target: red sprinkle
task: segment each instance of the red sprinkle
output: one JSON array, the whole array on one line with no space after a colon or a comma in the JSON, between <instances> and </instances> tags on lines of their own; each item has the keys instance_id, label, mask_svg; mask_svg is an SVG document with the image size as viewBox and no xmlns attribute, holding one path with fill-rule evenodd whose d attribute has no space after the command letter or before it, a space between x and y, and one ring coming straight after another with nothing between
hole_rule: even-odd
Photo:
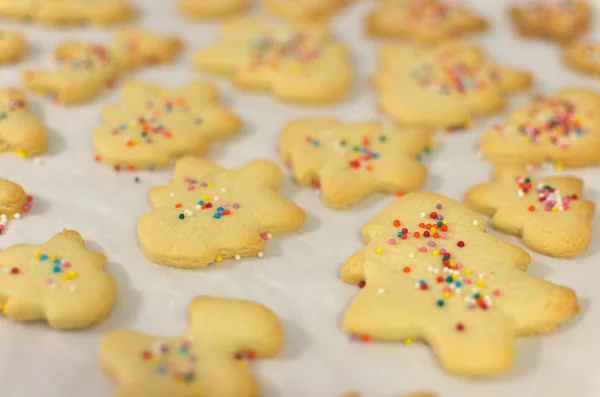
<instances>
[{"instance_id":1,"label":"red sprinkle","mask_svg":"<svg viewBox=\"0 0 600 397\"><path fill-rule=\"evenodd\" d=\"M12 267L10 271L11 273L11 274L15 275L20 273L19 269L16 267Z\"/></svg>"},{"instance_id":2,"label":"red sprinkle","mask_svg":"<svg viewBox=\"0 0 600 397\"><path fill-rule=\"evenodd\" d=\"M366 281L364 280L360 281L358 284L359 288L364 288L365 284L366 286Z\"/></svg>"},{"instance_id":3,"label":"red sprinkle","mask_svg":"<svg viewBox=\"0 0 600 397\"><path fill-rule=\"evenodd\" d=\"M462 241L458 241L457 246L461 248L465 246L465 243Z\"/></svg>"},{"instance_id":4,"label":"red sprinkle","mask_svg":"<svg viewBox=\"0 0 600 397\"><path fill-rule=\"evenodd\" d=\"M465 327L462 323L457 323L456 326L456 330L460 332L464 331Z\"/></svg>"}]
</instances>

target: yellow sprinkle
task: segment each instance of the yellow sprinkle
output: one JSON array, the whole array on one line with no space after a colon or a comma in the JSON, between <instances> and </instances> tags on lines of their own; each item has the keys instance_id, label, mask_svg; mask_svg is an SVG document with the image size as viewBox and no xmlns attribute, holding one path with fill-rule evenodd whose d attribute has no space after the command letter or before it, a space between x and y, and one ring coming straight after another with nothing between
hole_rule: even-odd
<instances>
[{"instance_id":1,"label":"yellow sprinkle","mask_svg":"<svg viewBox=\"0 0 600 397\"><path fill-rule=\"evenodd\" d=\"M449 264L450 267L453 268L455 267L455 263L454 261L450 261Z\"/></svg>"},{"instance_id":2,"label":"yellow sprinkle","mask_svg":"<svg viewBox=\"0 0 600 397\"><path fill-rule=\"evenodd\" d=\"M435 256L439 256L439 251L435 250L433 252L432 250L432 255Z\"/></svg>"},{"instance_id":3,"label":"yellow sprinkle","mask_svg":"<svg viewBox=\"0 0 600 397\"><path fill-rule=\"evenodd\" d=\"M41 252L37 252L34 254L36 258L37 258L41 257L42 253Z\"/></svg>"},{"instance_id":4,"label":"yellow sprinkle","mask_svg":"<svg viewBox=\"0 0 600 397\"><path fill-rule=\"evenodd\" d=\"M552 212L557 212L558 210L558 208L557 207L553 207L551 211Z\"/></svg>"},{"instance_id":5,"label":"yellow sprinkle","mask_svg":"<svg viewBox=\"0 0 600 397\"><path fill-rule=\"evenodd\" d=\"M156 356L154 356L151 358L151 362L154 364L157 364L161 362L161 361L160 357Z\"/></svg>"},{"instance_id":6,"label":"yellow sprinkle","mask_svg":"<svg viewBox=\"0 0 600 397\"><path fill-rule=\"evenodd\" d=\"M221 256L217 256L215 260L217 262L221 262L223 259L223 257Z\"/></svg>"},{"instance_id":7,"label":"yellow sprinkle","mask_svg":"<svg viewBox=\"0 0 600 397\"><path fill-rule=\"evenodd\" d=\"M3 304L0 304L0 309L5 316L7 313L7 306L4 302Z\"/></svg>"},{"instance_id":8,"label":"yellow sprinkle","mask_svg":"<svg viewBox=\"0 0 600 397\"><path fill-rule=\"evenodd\" d=\"M449 292L444 292L443 295L444 299L449 299L451 297L451 293Z\"/></svg>"},{"instance_id":9,"label":"yellow sprinkle","mask_svg":"<svg viewBox=\"0 0 600 397\"><path fill-rule=\"evenodd\" d=\"M73 271L70 271L70 272L63 274L62 278L66 281L77 277L77 272Z\"/></svg>"},{"instance_id":10,"label":"yellow sprinkle","mask_svg":"<svg viewBox=\"0 0 600 397\"><path fill-rule=\"evenodd\" d=\"M404 340L404 344L407 345L411 345L413 341L412 340L411 338L407 338Z\"/></svg>"},{"instance_id":11,"label":"yellow sprinkle","mask_svg":"<svg viewBox=\"0 0 600 397\"><path fill-rule=\"evenodd\" d=\"M50 257L49 255L49 260L53 260L57 258L56 257L55 255L51 255Z\"/></svg>"},{"instance_id":12,"label":"yellow sprinkle","mask_svg":"<svg viewBox=\"0 0 600 397\"><path fill-rule=\"evenodd\" d=\"M445 225L447 225L448 221L447 220L443 220L442 223Z\"/></svg>"},{"instance_id":13,"label":"yellow sprinkle","mask_svg":"<svg viewBox=\"0 0 600 397\"><path fill-rule=\"evenodd\" d=\"M471 275L472 273L473 272L469 269L467 269L464 271L466 275Z\"/></svg>"},{"instance_id":14,"label":"yellow sprinkle","mask_svg":"<svg viewBox=\"0 0 600 397\"><path fill-rule=\"evenodd\" d=\"M482 280L478 280L476 283L477 286L482 287L484 286L484 281Z\"/></svg>"},{"instance_id":15,"label":"yellow sprinkle","mask_svg":"<svg viewBox=\"0 0 600 397\"><path fill-rule=\"evenodd\" d=\"M202 197L203 202L204 201L208 201L209 200L209 196L205 196L207 195L203 196Z\"/></svg>"},{"instance_id":16,"label":"yellow sprinkle","mask_svg":"<svg viewBox=\"0 0 600 397\"><path fill-rule=\"evenodd\" d=\"M436 232L437 230L437 228L435 227L431 227L430 231L432 232Z\"/></svg>"},{"instance_id":17,"label":"yellow sprinkle","mask_svg":"<svg viewBox=\"0 0 600 397\"><path fill-rule=\"evenodd\" d=\"M358 158L362 155L358 152L353 152L353 156L354 158Z\"/></svg>"},{"instance_id":18,"label":"yellow sprinkle","mask_svg":"<svg viewBox=\"0 0 600 397\"><path fill-rule=\"evenodd\" d=\"M457 274L456 274L452 276L455 281L459 279L461 277Z\"/></svg>"},{"instance_id":19,"label":"yellow sprinkle","mask_svg":"<svg viewBox=\"0 0 600 397\"><path fill-rule=\"evenodd\" d=\"M246 366L246 362L243 360L239 360L238 362L241 368L245 368Z\"/></svg>"},{"instance_id":20,"label":"yellow sprinkle","mask_svg":"<svg viewBox=\"0 0 600 397\"><path fill-rule=\"evenodd\" d=\"M368 135L372 135L372 130L366 130L365 133L365 135L370 136Z\"/></svg>"},{"instance_id":21,"label":"yellow sprinkle","mask_svg":"<svg viewBox=\"0 0 600 397\"><path fill-rule=\"evenodd\" d=\"M564 166L562 162L557 162L555 163L555 167L558 171L559 170L563 169L563 165Z\"/></svg>"},{"instance_id":22,"label":"yellow sprinkle","mask_svg":"<svg viewBox=\"0 0 600 397\"><path fill-rule=\"evenodd\" d=\"M207 188L213 188L213 185L210 183L208 183L207 186Z\"/></svg>"},{"instance_id":23,"label":"yellow sprinkle","mask_svg":"<svg viewBox=\"0 0 600 397\"><path fill-rule=\"evenodd\" d=\"M4 151L6 147L4 145L0 145L0 152L3 152Z\"/></svg>"},{"instance_id":24,"label":"yellow sprinkle","mask_svg":"<svg viewBox=\"0 0 600 397\"><path fill-rule=\"evenodd\" d=\"M379 255L381 255L383 252L382 248L376 248L375 252Z\"/></svg>"}]
</instances>

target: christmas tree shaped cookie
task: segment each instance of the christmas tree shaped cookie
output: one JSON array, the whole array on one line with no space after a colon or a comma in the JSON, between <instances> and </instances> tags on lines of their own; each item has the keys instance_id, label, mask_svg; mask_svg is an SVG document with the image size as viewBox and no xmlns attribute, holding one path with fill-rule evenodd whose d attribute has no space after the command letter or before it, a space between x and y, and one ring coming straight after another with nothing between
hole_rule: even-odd
<instances>
[{"instance_id":1,"label":"christmas tree shaped cookie","mask_svg":"<svg viewBox=\"0 0 600 397\"><path fill-rule=\"evenodd\" d=\"M98 159L118 169L135 169L167 166L173 160L186 155L200 155L207 151L209 142L230 137L236 134L241 128L240 118L218 104L218 93L214 87L206 83L193 82L179 88L167 89L155 85L136 82L129 82L124 86L120 105L107 107L103 111L104 123L94 132L94 144Z\"/></svg>"},{"instance_id":2,"label":"christmas tree shaped cookie","mask_svg":"<svg viewBox=\"0 0 600 397\"><path fill-rule=\"evenodd\" d=\"M193 299L189 307L189 327L180 335L174 338L157 337L135 331L114 331L105 335L100 344L100 359L105 372L118 383L117 396L176 397L208 396L213 397L256 397L260 394L257 383L246 367L246 362L258 358L275 356L281 349L283 342L283 328L276 315L263 305L250 301L199 296Z\"/></svg>"},{"instance_id":3,"label":"christmas tree shaped cookie","mask_svg":"<svg viewBox=\"0 0 600 397\"><path fill-rule=\"evenodd\" d=\"M577 0L544 0L526 2L522 5L517 5L510 7L509 14L516 31L521 35L527 37L538 37L547 38L559 43L568 43L585 33L588 29L591 21L592 11L588 2Z\"/></svg>"},{"instance_id":4,"label":"christmas tree shaped cookie","mask_svg":"<svg viewBox=\"0 0 600 397\"><path fill-rule=\"evenodd\" d=\"M476 15L467 8L456 3L443 0L381 0L376 2L372 11L367 18L366 25L367 33L374 36L395 37L402 37L426 44L435 44L455 37L464 34L480 31L486 28L486 23L484 19Z\"/></svg>"},{"instance_id":5,"label":"christmas tree shaped cookie","mask_svg":"<svg viewBox=\"0 0 600 397\"><path fill-rule=\"evenodd\" d=\"M125 0L20 0L16 1L12 0L0 0L0 16L7 18L31 20L36 23L59 26L85 23L89 23L97 25L107 25L122 22L131 19L134 14L134 10L130 4Z\"/></svg>"},{"instance_id":6,"label":"christmas tree shaped cookie","mask_svg":"<svg viewBox=\"0 0 600 397\"><path fill-rule=\"evenodd\" d=\"M301 0L297 1L281 0L262 0L262 5L264 9L273 14L281 17L293 20L321 20L330 17L351 1L349 0Z\"/></svg>"},{"instance_id":7,"label":"christmas tree shaped cookie","mask_svg":"<svg viewBox=\"0 0 600 397\"><path fill-rule=\"evenodd\" d=\"M583 73L596 75L600 74L600 40L584 40L566 46L563 52L563 60L567 66Z\"/></svg>"},{"instance_id":8,"label":"christmas tree shaped cookie","mask_svg":"<svg viewBox=\"0 0 600 397\"><path fill-rule=\"evenodd\" d=\"M254 255L261 256L265 241L271 236L296 230L304 224L305 214L301 209L278 193L282 180L281 169L267 160L254 160L236 169L226 170L205 159L186 157L177 161L172 184L164 187L155 187L150 190L151 211L141 216L138 225L138 235L141 247L147 257L154 263L183 268L198 268L230 258L239 258Z\"/></svg>"},{"instance_id":9,"label":"christmas tree shaped cookie","mask_svg":"<svg viewBox=\"0 0 600 397\"><path fill-rule=\"evenodd\" d=\"M362 287L345 312L342 323L344 332L382 341L424 340L430 346L444 369L454 374L465 376L496 375L511 369L514 353L514 337L550 332L578 312L577 298L572 290L528 275L525 271L531 258L523 249L485 233L485 221L474 212L448 198L430 193L411 193L398 199L377 215L363 229L363 236L366 246L351 257L342 268L342 279L349 283L355 283Z\"/></svg>"},{"instance_id":10,"label":"christmas tree shaped cookie","mask_svg":"<svg viewBox=\"0 0 600 397\"><path fill-rule=\"evenodd\" d=\"M114 86L118 77L127 72L144 65L169 62L177 55L181 48L181 42L178 38L161 36L139 29L123 29L117 33L112 42L108 45L70 42L60 45L55 51L54 56L58 62L58 68L50 70L27 70L23 72L21 78L23 86L32 91L49 97L59 104L75 104L85 102L99 95L104 89Z\"/></svg>"},{"instance_id":11,"label":"christmas tree shaped cookie","mask_svg":"<svg viewBox=\"0 0 600 397\"><path fill-rule=\"evenodd\" d=\"M249 5L249 0L178 0L179 7L182 13L190 17L198 19L208 19L225 17L240 13Z\"/></svg>"},{"instance_id":12,"label":"christmas tree shaped cookie","mask_svg":"<svg viewBox=\"0 0 600 397\"><path fill-rule=\"evenodd\" d=\"M197 70L226 74L236 86L247 89L269 91L277 98L289 102L319 104L336 102L342 99L350 87L353 79L353 71L349 62L347 50L341 45L333 41L324 25L312 23L292 24L271 24L257 19L243 18L226 24L223 28L218 42L198 51L194 60Z\"/></svg>"},{"instance_id":13,"label":"christmas tree shaped cookie","mask_svg":"<svg viewBox=\"0 0 600 397\"><path fill-rule=\"evenodd\" d=\"M502 110L505 105L505 96L526 88L531 84L531 76L523 71L492 65L486 60L480 50L472 45L459 42L448 42L435 47L409 46L386 46L381 49L379 55L379 68L373 78L382 111L398 123L433 128L455 129L468 127L476 115L487 115Z\"/></svg>"},{"instance_id":14,"label":"christmas tree shaped cookie","mask_svg":"<svg viewBox=\"0 0 600 397\"><path fill-rule=\"evenodd\" d=\"M86 250L83 238L76 232L64 230L42 245L16 245L0 252L0 301L2 313L12 320L23 322L46 320L53 328L64 329L82 328L104 319L111 311L115 299L116 289L115 279L103 270L106 260L103 254Z\"/></svg>"},{"instance_id":15,"label":"christmas tree shaped cookie","mask_svg":"<svg viewBox=\"0 0 600 397\"><path fill-rule=\"evenodd\" d=\"M557 163L561 166L570 167L580 167L600 162L600 95L591 90L579 88L569 88L558 91L547 97L537 97L529 104L523 106L512 112L505 123L496 126L482 135L480 142L480 148L485 159L495 164L516 165L541 164L547 162Z\"/></svg>"},{"instance_id":16,"label":"christmas tree shaped cookie","mask_svg":"<svg viewBox=\"0 0 600 397\"><path fill-rule=\"evenodd\" d=\"M7 151L14 152L21 157L34 156L42 153L47 149L48 141L46 128L29 112L23 91L11 88L0 88L0 151Z\"/></svg>"},{"instance_id":17,"label":"christmas tree shaped cookie","mask_svg":"<svg viewBox=\"0 0 600 397\"><path fill-rule=\"evenodd\" d=\"M430 133L417 129L391 129L385 130L379 122L373 121L354 123L346 123L330 118L314 118L295 121L285 126L282 133L279 146L281 158L290 168L296 182L302 186L318 185L323 202L331 208L342 208L359 201L373 193L380 192L393 194L418 189L424 184L427 173L426 168L417 161L417 156L431 145Z\"/></svg>"},{"instance_id":18,"label":"christmas tree shaped cookie","mask_svg":"<svg viewBox=\"0 0 600 397\"><path fill-rule=\"evenodd\" d=\"M467 206L485 215L492 217L492 226L505 233L523 237L524 244L530 249L553 257L566 258L577 256L583 252L589 243L592 230L590 222L594 211L595 203L581 199L583 183L579 178L568 176L556 176L545 178L534 178L520 167L503 167L496 170L492 182L475 185L467 191L464 200Z\"/></svg>"}]
</instances>

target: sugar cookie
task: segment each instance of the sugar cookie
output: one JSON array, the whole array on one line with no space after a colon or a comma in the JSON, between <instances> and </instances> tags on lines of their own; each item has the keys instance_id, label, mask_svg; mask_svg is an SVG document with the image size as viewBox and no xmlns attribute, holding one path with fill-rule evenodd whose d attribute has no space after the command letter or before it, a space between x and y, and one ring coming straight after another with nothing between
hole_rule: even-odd
<instances>
[{"instance_id":1,"label":"sugar cookie","mask_svg":"<svg viewBox=\"0 0 600 397\"><path fill-rule=\"evenodd\" d=\"M454 374L464 376L497 375L511 369L514 353L514 337L550 332L578 312L577 298L572 290L528 275L525 271L531 257L522 249L485 232L485 222L482 217L451 199L431 193L409 193L394 202L368 222L361 232L366 245L344 264L341 274L344 281L358 284L362 287L350 304L342 320L344 332L365 340L402 341L423 340L432 348L443 368Z\"/></svg>"},{"instance_id":2,"label":"sugar cookie","mask_svg":"<svg viewBox=\"0 0 600 397\"><path fill-rule=\"evenodd\" d=\"M401 37L425 44L434 44L466 34L481 31L487 27L484 19L476 15L466 7L442 0L381 0L374 3L374 8L368 16L366 22L366 30L369 35L385 37Z\"/></svg>"},{"instance_id":3,"label":"sugar cookie","mask_svg":"<svg viewBox=\"0 0 600 397\"><path fill-rule=\"evenodd\" d=\"M142 250L152 262L163 265L185 268L198 268L230 258L238 259L256 254L262 258L265 241L273 235L294 231L305 223L305 214L301 209L278 193L282 180L281 169L267 160L254 160L236 169L226 170L205 159L186 157L177 161L172 184L168 186L151 188L150 195L152 210L142 215L138 223L138 236Z\"/></svg>"},{"instance_id":4,"label":"sugar cookie","mask_svg":"<svg viewBox=\"0 0 600 397\"><path fill-rule=\"evenodd\" d=\"M540 37L547 38L559 43L568 43L585 33L588 29L590 25L592 12L589 5L585 1L575 0L552 0L550 1L539 1L529 2L523 5L516 5L509 8L509 14L515 29L521 35L527 37Z\"/></svg>"},{"instance_id":5,"label":"sugar cookie","mask_svg":"<svg viewBox=\"0 0 600 397\"><path fill-rule=\"evenodd\" d=\"M23 322L46 320L50 326L60 329L70 329L86 327L105 318L112 309L116 293L116 283L112 276L104 271L106 259L103 254L87 250L83 239L76 231L64 230L42 245L14 245L0 253L0 303L3 314L12 320Z\"/></svg>"},{"instance_id":6,"label":"sugar cookie","mask_svg":"<svg viewBox=\"0 0 600 397\"><path fill-rule=\"evenodd\" d=\"M289 167L296 182L302 186L318 185L321 197L326 205L332 208L342 208L360 201L372 193L381 192L392 194L419 189L424 184L427 174L426 168L418 162L416 157L432 144L429 132L417 129L385 129L378 121L370 121L355 123L345 123L332 118L310 118L295 121L286 125L281 135L279 147L281 159Z\"/></svg>"},{"instance_id":7,"label":"sugar cookie","mask_svg":"<svg viewBox=\"0 0 600 397\"><path fill-rule=\"evenodd\" d=\"M582 41L568 45L563 52L563 59L564 63L573 69L587 74L600 75L600 41L589 40L585 41Z\"/></svg>"},{"instance_id":8,"label":"sugar cookie","mask_svg":"<svg viewBox=\"0 0 600 397\"><path fill-rule=\"evenodd\" d=\"M130 4L125 0L32 0L0 0L0 16L7 18L32 20L34 22L49 25L68 25L84 23L89 23L99 25L106 25L123 22L132 18L134 14L134 10Z\"/></svg>"},{"instance_id":9,"label":"sugar cookie","mask_svg":"<svg viewBox=\"0 0 600 397\"><path fill-rule=\"evenodd\" d=\"M15 63L21 60L25 52L26 45L23 37L19 34L12 32L4 31L0 31L0 64Z\"/></svg>"},{"instance_id":10,"label":"sugar cookie","mask_svg":"<svg viewBox=\"0 0 600 397\"><path fill-rule=\"evenodd\" d=\"M5 179L0 178L0 235L4 232L10 219L20 219L22 213L29 212L33 198L32 196L26 194L23 188L18 184Z\"/></svg>"},{"instance_id":11,"label":"sugar cookie","mask_svg":"<svg viewBox=\"0 0 600 397\"><path fill-rule=\"evenodd\" d=\"M350 2L350 0L261 0L263 8L267 11L275 15L292 20L322 20L330 17L340 10Z\"/></svg>"},{"instance_id":12,"label":"sugar cookie","mask_svg":"<svg viewBox=\"0 0 600 397\"><path fill-rule=\"evenodd\" d=\"M97 155L96 160L100 160L114 167L118 170L127 168L131 170L136 169L168 166L172 160L187 155L200 155L208 151L208 142L231 137L241 129L241 122L238 117L218 103L218 92L213 86L205 83L194 82L175 89L166 89L156 85L137 82L130 82L124 85L120 104L103 109L103 124L94 132L94 145Z\"/></svg>"},{"instance_id":13,"label":"sugar cookie","mask_svg":"<svg viewBox=\"0 0 600 397\"><path fill-rule=\"evenodd\" d=\"M529 104L523 106L512 112L505 123L496 126L483 134L480 140L480 148L485 159L496 164L522 165L552 162L567 167L580 167L600 162L600 96L594 91L581 88L567 88L556 92L547 97L537 97Z\"/></svg>"},{"instance_id":14,"label":"sugar cookie","mask_svg":"<svg viewBox=\"0 0 600 397\"><path fill-rule=\"evenodd\" d=\"M338 102L343 98L352 84L353 72L347 51L343 46L333 41L324 25L307 23L291 25L269 24L258 19L243 18L226 24L222 30L219 42L199 50L194 59L194 64L198 70L226 74L236 86L247 89L271 91L276 98L286 101L298 103L319 104Z\"/></svg>"},{"instance_id":15,"label":"sugar cookie","mask_svg":"<svg viewBox=\"0 0 600 397\"><path fill-rule=\"evenodd\" d=\"M193 299L189 306L187 330L175 338L157 337L139 332L122 330L110 332L103 337L99 348L101 364L105 371L118 385L117 396L174 397L208 396L213 397L259 397L259 386L245 364L258 358L275 356L281 350L283 342L283 327L274 313L263 305L251 301L200 296Z\"/></svg>"},{"instance_id":16,"label":"sugar cookie","mask_svg":"<svg viewBox=\"0 0 600 397\"><path fill-rule=\"evenodd\" d=\"M492 182L475 185L468 190L464 198L465 204L472 209L492 218L492 226L502 232L522 237L525 245L536 252L559 258L573 258L584 252L589 243L592 230L591 221L595 206L593 202L582 199L583 182L578 178L570 176L556 176L545 178L534 178L522 168L509 166L496 169Z\"/></svg>"},{"instance_id":17,"label":"sugar cookie","mask_svg":"<svg viewBox=\"0 0 600 397\"><path fill-rule=\"evenodd\" d=\"M21 157L34 156L42 153L47 149L48 141L46 129L28 110L26 101L23 92L19 90L11 88L0 88L0 151L9 151L14 152Z\"/></svg>"},{"instance_id":18,"label":"sugar cookie","mask_svg":"<svg viewBox=\"0 0 600 397\"><path fill-rule=\"evenodd\" d=\"M117 33L112 42L108 45L76 43L65 43L57 48L54 55L59 64L58 69L50 70L28 70L23 72L21 78L23 86L32 91L52 98L56 103L65 104L75 104L87 101L95 97L106 88L114 86L117 78L127 72L144 65L170 62L179 52L182 46L181 41L175 37L161 36L139 29L123 29Z\"/></svg>"},{"instance_id":19,"label":"sugar cookie","mask_svg":"<svg viewBox=\"0 0 600 397\"><path fill-rule=\"evenodd\" d=\"M448 42L435 47L411 46L384 46L379 53L379 68L373 79L379 98L381 110L399 123L434 128L456 129L469 127L474 116L481 114L490 114L502 110L505 105L505 97L509 94L529 87L531 83L531 76L523 71L490 65L477 47L462 42Z\"/></svg>"},{"instance_id":20,"label":"sugar cookie","mask_svg":"<svg viewBox=\"0 0 600 397\"><path fill-rule=\"evenodd\" d=\"M179 8L182 13L190 17L198 19L206 19L226 17L240 13L249 6L249 0L178 0Z\"/></svg>"}]
</instances>

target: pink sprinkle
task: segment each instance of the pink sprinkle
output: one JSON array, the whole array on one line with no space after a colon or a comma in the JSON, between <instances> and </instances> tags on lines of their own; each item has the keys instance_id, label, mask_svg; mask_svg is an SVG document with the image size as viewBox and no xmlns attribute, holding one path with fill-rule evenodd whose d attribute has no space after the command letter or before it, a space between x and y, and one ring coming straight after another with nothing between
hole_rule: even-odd
<instances>
[{"instance_id":1,"label":"pink sprinkle","mask_svg":"<svg viewBox=\"0 0 600 397\"><path fill-rule=\"evenodd\" d=\"M468 278L464 280L464 283L467 284L471 284L472 282L470 278Z\"/></svg>"},{"instance_id":2,"label":"pink sprinkle","mask_svg":"<svg viewBox=\"0 0 600 397\"><path fill-rule=\"evenodd\" d=\"M447 234L445 233L441 233L440 238L443 239L447 239Z\"/></svg>"},{"instance_id":3,"label":"pink sprinkle","mask_svg":"<svg viewBox=\"0 0 600 397\"><path fill-rule=\"evenodd\" d=\"M441 255L444 255L448 252L444 249L441 249L440 252Z\"/></svg>"},{"instance_id":4,"label":"pink sprinkle","mask_svg":"<svg viewBox=\"0 0 600 397\"><path fill-rule=\"evenodd\" d=\"M26 204L23 208L24 213L25 212L29 212L31 208L30 204Z\"/></svg>"},{"instance_id":5,"label":"pink sprinkle","mask_svg":"<svg viewBox=\"0 0 600 397\"><path fill-rule=\"evenodd\" d=\"M71 266L72 265L68 262L65 262L61 265L65 268L70 268Z\"/></svg>"},{"instance_id":6,"label":"pink sprinkle","mask_svg":"<svg viewBox=\"0 0 600 397\"><path fill-rule=\"evenodd\" d=\"M427 252L427 248L424 247L420 247L419 250L421 252Z\"/></svg>"},{"instance_id":7,"label":"pink sprinkle","mask_svg":"<svg viewBox=\"0 0 600 397\"><path fill-rule=\"evenodd\" d=\"M497 289L493 291L493 295L496 296L500 296L500 291Z\"/></svg>"},{"instance_id":8,"label":"pink sprinkle","mask_svg":"<svg viewBox=\"0 0 600 397\"><path fill-rule=\"evenodd\" d=\"M0 231L1 233L4 229L4 225L0 224Z\"/></svg>"},{"instance_id":9,"label":"pink sprinkle","mask_svg":"<svg viewBox=\"0 0 600 397\"><path fill-rule=\"evenodd\" d=\"M396 242L396 240L394 239L389 239L388 242L390 245L394 245Z\"/></svg>"},{"instance_id":10,"label":"pink sprinkle","mask_svg":"<svg viewBox=\"0 0 600 397\"><path fill-rule=\"evenodd\" d=\"M222 205L222 207L226 208L227 206L228 208L229 204L228 202L224 202Z\"/></svg>"},{"instance_id":11,"label":"pink sprinkle","mask_svg":"<svg viewBox=\"0 0 600 397\"><path fill-rule=\"evenodd\" d=\"M54 281L50 278L46 278L45 282L48 286L49 285L53 284Z\"/></svg>"},{"instance_id":12,"label":"pink sprinkle","mask_svg":"<svg viewBox=\"0 0 600 397\"><path fill-rule=\"evenodd\" d=\"M263 240L267 240L267 235L266 233L262 233L260 236Z\"/></svg>"},{"instance_id":13,"label":"pink sprinkle","mask_svg":"<svg viewBox=\"0 0 600 397\"><path fill-rule=\"evenodd\" d=\"M456 263L455 266L457 269L460 269L464 266L460 263Z\"/></svg>"},{"instance_id":14,"label":"pink sprinkle","mask_svg":"<svg viewBox=\"0 0 600 397\"><path fill-rule=\"evenodd\" d=\"M187 189L189 191L195 190L195 186L191 185L189 185Z\"/></svg>"},{"instance_id":15,"label":"pink sprinkle","mask_svg":"<svg viewBox=\"0 0 600 397\"><path fill-rule=\"evenodd\" d=\"M443 290L443 292L451 292L451 289L448 287L444 287Z\"/></svg>"}]
</instances>

